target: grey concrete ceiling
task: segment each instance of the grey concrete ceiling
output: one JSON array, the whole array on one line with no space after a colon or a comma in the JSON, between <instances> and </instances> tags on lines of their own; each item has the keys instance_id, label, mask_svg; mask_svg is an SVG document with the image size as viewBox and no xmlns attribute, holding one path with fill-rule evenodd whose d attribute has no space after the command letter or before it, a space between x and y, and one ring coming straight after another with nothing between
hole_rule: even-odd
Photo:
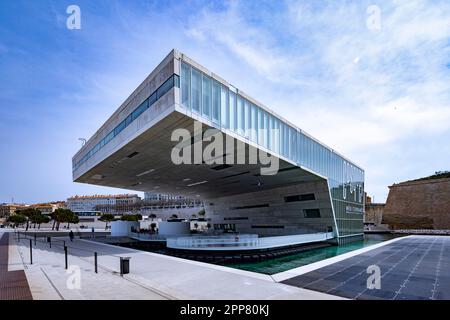
<instances>
[{"instance_id":1,"label":"grey concrete ceiling","mask_svg":"<svg viewBox=\"0 0 450 320\"><path fill-rule=\"evenodd\" d=\"M280 170L276 175L266 176L260 175L260 165L246 165L236 164L222 168L217 164L210 165L204 164L188 164L174 165L170 157L172 148L177 144L170 139L173 130L177 128L185 128L193 132L193 119L177 112L173 112L168 116L122 148L95 166L77 179L77 182L142 191L177 194L204 199L213 199L219 197L274 188L280 186L310 181L318 181L323 179L280 159ZM246 144L246 148L252 147ZM196 184L204 181L208 182Z\"/></svg>"}]
</instances>

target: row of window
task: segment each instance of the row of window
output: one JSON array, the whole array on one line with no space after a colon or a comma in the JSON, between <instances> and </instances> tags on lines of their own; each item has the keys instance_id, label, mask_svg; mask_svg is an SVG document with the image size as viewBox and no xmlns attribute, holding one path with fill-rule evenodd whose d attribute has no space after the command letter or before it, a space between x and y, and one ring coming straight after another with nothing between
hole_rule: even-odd
<instances>
[{"instance_id":1,"label":"row of window","mask_svg":"<svg viewBox=\"0 0 450 320\"><path fill-rule=\"evenodd\" d=\"M180 88L181 92L181 104L186 108L206 118L222 128L231 130L249 140L254 142L299 164L341 182L355 181L362 182L364 178L363 171L305 134L298 129L290 126L270 113L266 111L197 69L183 62L181 68Z\"/></svg>"},{"instance_id":2,"label":"row of window","mask_svg":"<svg viewBox=\"0 0 450 320\"><path fill-rule=\"evenodd\" d=\"M96 153L115 137L135 120L145 111L149 108L166 93L174 86L179 87L179 79L178 75L174 74L168 79L146 99L120 123L99 142L80 159L73 167L74 171L78 169L79 167Z\"/></svg>"},{"instance_id":3,"label":"row of window","mask_svg":"<svg viewBox=\"0 0 450 320\"><path fill-rule=\"evenodd\" d=\"M284 197L285 202L293 202L304 201L308 201L315 200L315 196L313 192L309 194L293 195Z\"/></svg>"}]
</instances>

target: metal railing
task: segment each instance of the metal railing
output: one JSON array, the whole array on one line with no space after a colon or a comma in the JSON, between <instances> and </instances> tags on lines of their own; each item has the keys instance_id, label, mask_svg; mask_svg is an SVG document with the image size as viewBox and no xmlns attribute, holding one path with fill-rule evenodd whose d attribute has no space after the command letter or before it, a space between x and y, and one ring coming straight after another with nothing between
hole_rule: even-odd
<instances>
[{"instance_id":1,"label":"metal railing","mask_svg":"<svg viewBox=\"0 0 450 320\"><path fill-rule=\"evenodd\" d=\"M29 245L30 264L33 264L33 246L38 249L38 245L44 244L49 246L49 248L58 249L62 249L64 253L64 261L65 269L68 269L69 263L69 253L84 261L91 263L88 257L75 254L77 251L92 254L94 268L94 272L98 274L98 254L119 259L119 272L122 277L124 273L129 273L129 257L120 256L113 254L102 252L98 250L95 251L82 248L75 246L71 240L55 239L55 237L62 237L60 236L49 236L44 233L40 233L23 231L15 231L15 236L18 243L24 243L25 246ZM117 273L117 271L109 269L108 267L103 267L103 269ZM45 238L45 240L41 240L38 238Z\"/></svg>"}]
</instances>

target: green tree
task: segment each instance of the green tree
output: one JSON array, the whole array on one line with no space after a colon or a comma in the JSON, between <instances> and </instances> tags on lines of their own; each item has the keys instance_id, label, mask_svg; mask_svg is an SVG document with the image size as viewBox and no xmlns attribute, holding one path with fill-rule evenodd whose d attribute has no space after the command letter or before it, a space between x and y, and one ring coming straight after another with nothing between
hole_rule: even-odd
<instances>
[{"instance_id":1,"label":"green tree","mask_svg":"<svg viewBox=\"0 0 450 320\"><path fill-rule=\"evenodd\" d=\"M176 214L172 214L169 218L169 220L178 219L178 216Z\"/></svg>"},{"instance_id":2,"label":"green tree","mask_svg":"<svg viewBox=\"0 0 450 320\"><path fill-rule=\"evenodd\" d=\"M129 214L125 215L122 215L121 220L124 221L137 221L142 220L142 215L140 214Z\"/></svg>"},{"instance_id":3,"label":"green tree","mask_svg":"<svg viewBox=\"0 0 450 320\"><path fill-rule=\"evenodd\" d=\"M41 211L37 209L33 208L25 208L27 209L20 210L16 210L15 212L16 214L20 214L26 217L26 231L28 231L30 223L31 222L33 221L34 217L34 216L42 214L41 213Z\"/></svg>"},{"instance_id":4,"label":"green tree","mask_svg":"<svg viewBox=\"0 0 450 320\"><path fill-rule=\"evenodd\" d=\"M77 215L70 210L68 209L66 209L65 222L67 222L67 229L69 229L70 225L70 223L77 224L79 223L79 219L78 215Z\"/></svg>"},{"instance_id":5,"label":"green tree","mask_svg":"<svg viewBox=\"0 0 450 320\"><path fill-rule=\"evenodd\" d=\"M53 225L53 229L54 229L56 225L56 230L59 231L60 224L63 223L67 223L67 228L69 228L71 223L78 224L79 220L78 216L69 209L57 208L52 214L52 218L54 222Z\"/></svg>"},{"instance_id":6,"label":"green tree","mask_svg":"<svg viewBox=\"0 0 450 320\"><path fill-rule=\"evenodd\" d=\"M66 213L64 212L68 209L59 208L55 210L51 215L53 222L52 230L54 230L56 226L56 230L58 231L59 229L60 223L64 221Z\"/></svg>"},{"instance_id":7,"label":"green tree","mask_svg":"<svg viewBox=\"0 0 450 320\"><path fill-rule=\"evenodd\" d=\"M201 209L198 213L199 216L204 217L205 215L205 209L203 209L205 208Z\"/></svg>"},{"instance_id":8,"label":"green tree","mask_svg":"<svg viewBox=\"0 0 450 320\"><path fill-rule=\"evenodd\" d=\"M100 221L104 221L105 223L105 230L107 230L108 224L108 222L114 221L115 218L113 214L103 214L99 219Z\"/></svg>"},{"instance_id":9,"label":"green tree","mask_svg":"<svg viewBox=\"0 0 450 320\"><path fill-rule=\"evenodd\" d=\"M7 221L12 224L16 227L19 225L24 223L27 222L27 217L19 213L12 215L8 217Z\"/></svg>"},{"instance_id":10,"label":"green tree","mask_svg":"<svg viewBox=\"0 0 450 320\"><path fill-rule=\"evenodd\" d=\"M38 224L38 229L40 229L40 225L43 223L47 223L51 220L50 219L47 215L44 215L40 213L35 215L34 214L31 218L31 222L34 224L34 228L36 228L36 224Z\"/></svg>"},{"instance_id":11,"label":"green tree","mask_svg":"<svg viewBox=\"0 0 450 320\"><path fill-rule=\"evenodd\" d=\"M150 226L152 232L155 232L156 230L156 228L157 224L155 223L151 223Z\"/></svg>"},{"instance_id":12,"label":"green tree","mask_svg":"<svg viewBox=\"0 0 450 320\"><path fill-rule=\"evenodd\" d=\"M149 217L153 222L154 218L155 220L157 216L155 215L157 214L152 213L149 215Z\"/></svg>"}]
</instances>

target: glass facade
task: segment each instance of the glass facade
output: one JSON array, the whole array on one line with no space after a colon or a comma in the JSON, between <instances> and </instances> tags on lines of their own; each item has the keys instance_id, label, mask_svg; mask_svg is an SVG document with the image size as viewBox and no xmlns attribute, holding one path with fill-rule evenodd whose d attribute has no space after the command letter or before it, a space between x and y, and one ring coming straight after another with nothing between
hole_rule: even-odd
<instances>
[{"instance_id":1,"label":"glass facade","mask_svg":"<svg viewBox=\"0 0 450 320\"><path fill-rule=\"evenodd\" d=\"M241 96L231 89L186 63L181 62L181 100L182 106L197 113L206 119L215 123L218 129L228 129L239 135L244 139L252 141L274 153L283 157L296 164L328 178L328 183L340 238L363 233L364 191L364 171L327 147L319 143L296 127L291 126L259 106Z\"/></svg>"}]
</instances>

